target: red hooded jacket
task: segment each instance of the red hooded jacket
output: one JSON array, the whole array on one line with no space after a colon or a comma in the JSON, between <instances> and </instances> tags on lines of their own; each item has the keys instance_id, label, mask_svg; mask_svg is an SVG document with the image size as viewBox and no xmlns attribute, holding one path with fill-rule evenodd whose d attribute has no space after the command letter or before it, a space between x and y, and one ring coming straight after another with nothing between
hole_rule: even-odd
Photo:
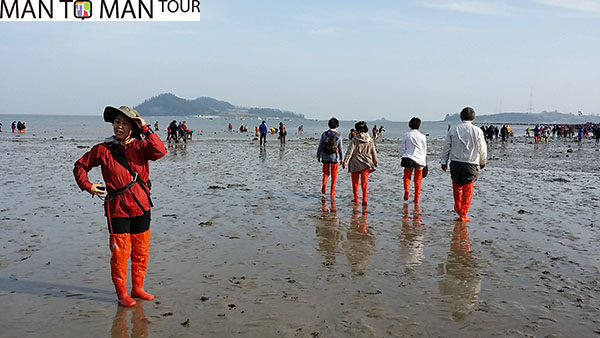
<instances>
[{"instance_id":1,"label":"red hooded jacket","mask_svg":"<svg viewBox=\"0 0 600 338\"><path fill-rule=\"evenodd\" d=\"M101 143L96 145L76 162L73 172L78 185L82 190L89 191L92 186L87 173L94 167L101 166L102 174L108 193L126 186L132 180L130 172L115 160L106 143ZM147 182L149 177L149 169L148 160L156 160L164 156L167 151L163 143L157 135L149 132L144 140L133 139L125 148L121 146L131 170L136 173L143 182ZM107 206L105 202L105 215L108 216L108 209L112 218L126 218L139 216L151 208L147 194L142 186L136 183L131 187L131 191L127 190L110 198ZM145 124L141 129L142 134L148 133L149 129ZM132 193L141 204L144 210L141 210Z\"/></svg>"}]
</instances>

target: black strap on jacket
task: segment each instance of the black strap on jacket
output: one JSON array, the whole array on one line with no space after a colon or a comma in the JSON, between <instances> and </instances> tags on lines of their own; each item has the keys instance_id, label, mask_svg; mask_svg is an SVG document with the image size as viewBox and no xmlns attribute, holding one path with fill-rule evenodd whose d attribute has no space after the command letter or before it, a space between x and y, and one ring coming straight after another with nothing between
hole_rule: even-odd
<instances>
[{"instance_id":1,"label":"black strap on jacket","mask_svg":"<svg viewBox=\"0 0 600 338\"><path fill-rule=\"evenodd\" d=\"M146 183L140 178L137 173L132 170L128 163L124 153L121 148L117 143L111 142L106 144L107 145L114 159L126 169L128 170L131 176L131 181L125 186L115 190L108 193L109 197L112 197L122 193L127 190L129 190L133 198L143 212L146 212L141 204L131 189L131 188L135 183L139 184L147 195L148 201L151 207L154 207L151 199L150 194L151 183L149 179Z\"/></svg>"}]
</instances>

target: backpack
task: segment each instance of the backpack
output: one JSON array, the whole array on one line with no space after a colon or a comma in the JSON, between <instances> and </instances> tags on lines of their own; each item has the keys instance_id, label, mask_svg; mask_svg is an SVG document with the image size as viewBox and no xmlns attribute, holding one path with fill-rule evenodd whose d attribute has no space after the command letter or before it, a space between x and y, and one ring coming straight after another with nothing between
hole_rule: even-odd
<instances>
[{"instance_id":1,"label":"backpack","mask_svg":"<svg viewBox=\"0 0 600 338\"><path fill-rule=\"evenodd\" d=\"M329 132L326 132L326 136L324 140L323 145L322 151L327 154L333 154L337 152L338 148L338 135L340 134L335 133L333 134Z\"/></svg>"}]
</instances>

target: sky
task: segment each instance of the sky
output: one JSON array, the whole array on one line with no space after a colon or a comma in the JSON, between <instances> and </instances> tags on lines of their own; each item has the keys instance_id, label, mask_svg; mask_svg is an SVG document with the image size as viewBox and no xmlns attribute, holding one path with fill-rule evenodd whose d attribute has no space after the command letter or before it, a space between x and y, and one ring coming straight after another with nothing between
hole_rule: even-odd
<instances>
[{"instance_id":1,"label":"sky","mask_svg":"<svg viewBox=\"0 0 600 338\"><path fill-rule=\"evenodd\" d=\"M169 92L186 99L208 96L240 106L270 107L304 114L306 118L327 119L332 116L350 120L383 118L402 121L418 116L425 120L442 120L447 113L455 113L470 105L480 114L529 110L531 102L535 113L544 110L566 112L600 113L600 0L520 0L516 1L444 0L361 1L343 0L262 1L202 0L200 22L0 22L0 114L50 114L89 115L100 114L106 105L136 105L153 96Z\"/></svg>"}]
</instances>

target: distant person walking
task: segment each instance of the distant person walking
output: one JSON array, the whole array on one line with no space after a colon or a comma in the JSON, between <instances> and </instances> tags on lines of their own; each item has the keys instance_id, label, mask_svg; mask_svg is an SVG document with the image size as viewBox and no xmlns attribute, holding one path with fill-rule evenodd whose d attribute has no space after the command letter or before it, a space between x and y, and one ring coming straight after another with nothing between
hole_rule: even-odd
<instances>
[{"instance_id":1,"label":"distant person walking","mask_svg":"<svg viewBox=\"0 0 600 338\"><path fill-rule=\"evenodd\" d=\"M409 122L410 131L404 135L402 143L402 156L401 165L404 169L403 183L404 187L404 199L405 201L409 199L409 192L411 176L414 171L414 202L417 203L419 202L421 187L421 183L423 176L423 170L426 166L427 143L425 135L419 131L421 120L417 117L413 117Z\"/></svg>"},{"instance_id":2,"label":"distant person walking","mask_svg":"<svg viewBox=\"0 0 600 338\"><path fill-rule=\"evenodd\" d=\"M268 130L267 126L266 125L266 121L262 121L261 125L259 127L260 138L259 141L260 146L263 146L266 142L266 137Z\"/></svg>"},{"instance_id":3,"label":"distant person walking","mask_svg":"<svg viewBox=\"0 0 600 338\"><path fill-rule=\"evenodd\" d=\"M372 134L374 139L376 139L377 138L378 130L377 126L375 124L372 130Z\"/></svg>"},{"instance_id":4,"label":"distant person walking","mask_svg":"<svg viewBox=\"0 0 600 338\"><path fill-rule=\"evenodd\" d=\"M12 133L15 133L16 127L17 126L16 121L13 121L11 125Z\"/></svg>"},{"instance_id":5,"label":"distant person walking","mask_svg":"<svg viewBox=\"0 0 600 338\"><path fill-rule=\"evenodd\" d=\"M501 141L504 142L505 142L508 137L508 129L506 125L507 124L504 124L500 131L501 137Z\"/></svg>"},{"instance_id":6,"label":"distant person walking","mask_svg":"<svg viewBox=\"0 0 600 338\"><path fill-rule=\"evenodd\" d=\"M154 125L154 131L157 132L159 131L159 123L157 120Z\"/></svg>"},{"instance_id":7,"label":"distant person walking","mask_svg":"<svg viewBox=\"0 0 600 338\"><path fill-rule=\"evenodd\" d=\"M330 195L334 197L337 178L338 166L343 157L342 139L337 130L339 126L339 120L333 116L328 122L329 129L322 133L317 151L317 160L322 163L322 170L323 174L322 181L322 187L321 192L325 195L328 178L331 175L331 186Z\"/></svg>"},{"instance_id":8,"label":"distant person walking","mask_svg":"<svg viewBox=\"0 0 600 338\"><path fill-rule=\"evenodd\" d=\"M356 130L353 128L352 128L349 133L348 138L350 140L354 139L353 138L356 134Z\"/></svg>"},{"instance_id":9,"label":"distant person walking","mask_svg":"<svg viewBox=\"0 0 600 338\"><path fill-rule=\"evenodd\" d=\"M444 143L441 158L441 169L446 172L448 163L450 160L450 170L453 187L454 205L454 209L459 216L457 220L467 222L471 220L466 216L472 200L474 182L478 175L478 164L481 169L485 167L487 159L487 146L481 129L473 125L472 122L475 118L475 112L473 108L469 107L465 107L460 113L461 123L452 127L449 131Z\"/></svg>"},{"instance_id":10,"label":"distant person walking","mask_svg":"<svg viewBox=\"0 0 600 338\"><path fill-rule=\"evenodd\" d=\"M376 170L378 162L374 141L368 134L369 130L365 122L361 121L355 124L355 128L358 133L352 138L347 152L343 161L343 166L348 165L348 171L352 174L353 202L359 203L359 180L363 191L362 205L367 205L368 201L368 184L369 174Z\"/></svg>"},{"instance_id":11,"label":"distant person walking","mask_svg":"<svg viewBox=\"0 0 600 338\"><path fill-rule=\"evenodd\" d=\"M279 134L280 142L283 146L286 142L286 140L285 140L287 133L287 129L285 125L281 122L279 124Z\"/></svg>"}]
</instances>

